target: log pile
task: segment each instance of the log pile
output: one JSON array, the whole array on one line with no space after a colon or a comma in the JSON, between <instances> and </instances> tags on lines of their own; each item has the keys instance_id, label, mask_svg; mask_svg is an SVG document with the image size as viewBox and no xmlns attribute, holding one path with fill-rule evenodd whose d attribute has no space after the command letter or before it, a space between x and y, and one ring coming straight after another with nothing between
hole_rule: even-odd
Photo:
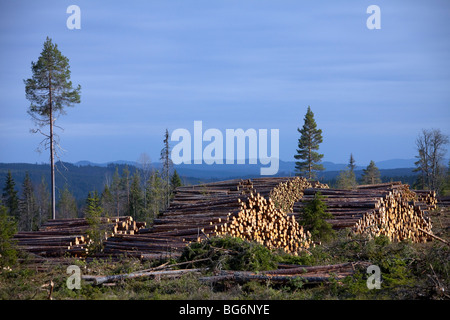
<instances>
[{"instance_id":1,"label":"log pile","mask_svg":"<svg viewBox=\"0 0 450 320\"><path fill-rule=\"evenodd\" d=\"M305 189L303 199L294 204L294 216L299 217L305 205L314 198L315 194L320 191L325 196L324 201L327 206L327 211L333 215L333 219L327 220L335 229L350 227L355 234L368 234L374 236L385 235L392 241L400 241L408 239L414 242L425 242L431 240L431 221L428 216L428 210L433 209L436 201L431 192L422 197L409 190L409 185L404 185L399 182L393 182L384 184L360 186L353 190L327 189Z\"/></svg>"},{"instance_id":2,"label":"log pile","mask_svg":"<svg viewBox=\"0 0 450 320\"><path fill-rule=\"evenodd\" d=\"M216 235L219 236L229 235L251 241L255 241L271 249L280 248L289 253L296 254L301 250L309 248L311 244L309 232L305 232L292 215L290 218L283 210L277 208L271 198L266 199L259 194L255 195L251 194L247 201L242 203L242 208L236 216L229 217L226 223L216 228Z\"/></svg>"},{"instance_id":3,"label":"log pile","mask_svg":"<svg viewBox=\"0 0 450 320\"><path fill-rule=\"evenodd\" d=\"M198 241L205 237L220 235L245 236L245 239L257 241L276 248L284 248L290 252L298 251L300 247L309 245L307 240L308 236L293 218L288 218L284 211L278 209L270 199L271 195L278 195L278 199L285 200L301 196L300 192L309 182L302 178L276 177L241 180L237 179L176 188L175 195L168 208L159 218L154 220L153 227L146 229L141 229L138 234L117 236L108 239L105 243L105 253L114 254L128 254L143 257L157 257L158 255L177 254L190 242ZM286 192L283 199L282 192Z\"/></svg>"},{"instance_id":4,"label":"log pile","mask_svg":"<svg viewBox=\"0 0 450 320\"><path fill-rule=\"evenodd\" d=\"M73 219L60 219L50 220L43 224L38 231L22 231L17 233L14 238L17 242L19 249L45 257L60 257L64 256L85 257L88 253L88 247L93 241L89 238L89 230L90 226L88 222L85 218L77 218ZM104 239L118 235L133 234L146 225L144 223L140 223L133 221L132 217L124 216L125 217L110 218L102 217L98 226L104 233Z\"/></svg>"},{"instance_id":5,"label":"log pile","mask_svg":"<svg viewBox=\"0 0 450 320\"><path fill-rule=\"evenodd\" d=\"M156 258L162 255L178 255L187 244L213 232L215 225L224 223L228 216L237 213L240 207L239 199L245 199L252 188L250 180L236 179L232 180L189 186L178 187L168 209L157 218L151 228L141 229L136 235L116 235L105 242L104 252L110 254L126 254L146 258Z\"/></svg>"},{"instance_id":6,"label":"log pile","mask_svg":"<svg viewBox=\"0 0 450 320\"><path fill-rule=\"evenodd\" d=\"M440 207L449 207L450 205L450 196L439 196L441 197L437 197L437 205Z\"/></svg>"}]
</instances>

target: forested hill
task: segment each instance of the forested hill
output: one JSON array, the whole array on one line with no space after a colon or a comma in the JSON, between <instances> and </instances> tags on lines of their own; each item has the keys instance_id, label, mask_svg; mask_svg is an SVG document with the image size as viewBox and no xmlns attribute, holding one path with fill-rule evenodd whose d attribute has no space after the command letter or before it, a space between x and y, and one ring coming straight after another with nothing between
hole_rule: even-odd
<instances>
[{"instance_id":1,"label":"forested hill","mask_svg":"<svg viewBox=\"0 0 450 320\"><path fill-rule=\"evenodd\" d=\"M138 168L130 164L116 163L112 163L105 166L87 165L77 165L59 162L57 165L56 176L57 198L58 200L58 194L66 185L75 198L79 201L84 201L90 191L97 191L101 193L106 182L111 180L117 167L120 176L126 166L132 176ZM6 177L9 169L16 184L16 190L21 192L22 185L27 171L32 181L33 185L38 186L44 178L47 185L50 186L50 164L5 163L0 163L0 186L2 190L5 185ZM198 170L175 166L184 184L192 184L236 178L253 178L258 176L258 174L251 174L252 170L248 170L245 175L241 170L235 172L231 169L226 175L223 169L219 172L204 170ZM398 180L412 185L416 178L413 168L403 168L399 169L380 169L381 176L383 181ZM320 174L320 181L333 185L340 171L325 171ZM357 178L361 176L362 170L354 170ZM293 175L293 173L282 171L277 175ZM158 169L158 165L154 165L154 169Z\"/></svg>"}]
</instances>

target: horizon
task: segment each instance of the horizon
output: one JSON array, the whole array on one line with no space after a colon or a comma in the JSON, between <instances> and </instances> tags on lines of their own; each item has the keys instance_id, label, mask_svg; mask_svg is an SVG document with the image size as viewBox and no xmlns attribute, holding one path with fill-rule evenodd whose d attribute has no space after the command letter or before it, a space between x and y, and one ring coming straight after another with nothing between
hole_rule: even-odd
<instances>
[{"instance_id":1,"label":"horizon","mask_svg":"<svg viewBox=\"0 0 450 320\"><path fill-rule=\"evenodd\" d=\"M50 37L69 61L73 85L81 84L81 102L56 121L65 131L59 131L62 147L67 150L59 160L70 163L85 161L104 163L119 161L137 161L144 152L156 163L163 145L164 131L186 128L192 132L194 120L202 120L206 128L228 129L280 129L279 160L286 162L293 161L299 135L297 128L303 126L303 118L309 105L323 134L319 152L325 155L322 162L347 164L351 152L359 165L396 159L413 159L416 154L415 140L422 129L438 128L446 135L450 135L450 71L449 2L438 0L422 3L380 1L357 3L349 1L312 3L260 1L199 1L192 5L177 1L137 1L130 3L111 1L106 4L84 0L70 1L51 0L44 3L4 2L0 4L1 51L0 102L0 163L35 163L49 161L48 151L34 152L43 137L28 131L35 126L27 113L29 103L25 98L23 79L31 77L31 62L37 60L46 37ZM366 27L367 7L376 3L381 9L381 29L371 30ZM70 15L65 11L72 3L81 7L81 29L70 30L66 24Z\"/></svg>"},{"instance_id":2,"label":"horizon","mask_svg":"<svg viewBox=\"0 0 450 320\"><path fill-rule=\"evenodd\" d=\"M62 161L59 160L54 163L62 162L68 164L80 167L81 166L107 166L112 164L121 165L130 165L139 167L143 165L139 161L127 160L122 159L103 162L94 162L86 159L74 162ZM405 163L411 163L417 161L417 159L409 158L411 159L387 159L374 162L377 164L384 166L379 169L395 169L414 168L417 166L413 165L406 166L396 165L400 162ZM195 167L221 167L223 166L228 167L238 165L236 164L226 164L225 162L222 164L218 164L214 163L210 164L203 162L200 164L186 164L182 163L172 165L175 167L190 168L195 169ZM0 164L20 164L43 165L50 165L50 162L0 162ZM328 161L321 161L322 164L347 167L348 163ZM256 163L252 164L247 161L250 159L245 159L245 163L238 164L242 167L245 166L252 166L256 167L261 164ZM357 170L361 170L367 167L370 163L360 164L356 163ZM278 159L281 163L290 164L294 164L296 160L286 160ZM162 161L152 161L148 163L151 165L155 164L160 165ZM325 166L325 171L334 171L339 169L328 170ZM444 159L446 164L450 159Z\"/></svg>"}]
</instances>

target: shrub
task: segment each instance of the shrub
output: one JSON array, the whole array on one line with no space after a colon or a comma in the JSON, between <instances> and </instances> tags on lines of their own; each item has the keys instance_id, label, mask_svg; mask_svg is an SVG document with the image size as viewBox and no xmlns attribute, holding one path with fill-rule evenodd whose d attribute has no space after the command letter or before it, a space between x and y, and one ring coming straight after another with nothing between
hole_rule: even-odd
<instances>
[{"instance_id":1,"label":"shrub","mask_svg":"<svg viewBox=\"0 0 450 320\"><path fill-rule=\"evenodd\" d=\"M194 243L185 248L179 260L183 262L204 259L208 259L199 262L195 262L188 266L205 267L216 269L247 271L274 270L277 266L276 258L269 249L262 245L254 242L249 242L242 239L226 236L228 237L213 237L203 241Z\"/></svg>"}]
</instances>

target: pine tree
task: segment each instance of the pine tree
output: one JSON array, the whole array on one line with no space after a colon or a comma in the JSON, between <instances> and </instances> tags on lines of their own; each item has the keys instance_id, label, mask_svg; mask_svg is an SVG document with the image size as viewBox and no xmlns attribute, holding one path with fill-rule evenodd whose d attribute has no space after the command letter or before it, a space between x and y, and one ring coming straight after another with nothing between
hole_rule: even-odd
<instances>
[{"instance_id":1,"label":"pine tree","mask_svg":"<svg viewBox=\"0 0 450 320\"><path fill-rule=\"evenodd\" d=\"M71 107L75 104L80 103L80 85L74 90L70 78L69 60L58 49L57 45L52 43L51 39L47 37L41 54L37 61L31 63L32 77L24 81L25 85L26 97L31 103L28 111L38 128L32 131L41 134L46 138L43 141L45 148L50 150L51 173L51 187L52 219L56 219L56 207L55 176L54 172L55 166L55 156L57 156L57 136L54 132L55 121L59 115L65 114L65 107ZM40 129L47 126L49 127L49 133L45 133Z\"/></svg>"},{"instance_id":2,"label":"pine tree","mask_svg":"<svg viewBox=\"0 0 450 320\"><path fill-rule=\"evenodd\" d=\"M18 193L15 189L15 183L10 170L9 169L6 179L5 186L3 190L3 204L8 208L9 214L12 217L17 221L21 220L20 219L19 214L19 202Z\"/></svg>"},{"instance_id":3,"label":"pine tree","mask_svg":"<svg viewBox=\"0 0 450 320\"><path fill-rule=\"evenodd\" d=\"M381 183L380 173L379 170L375 164L375 163L372 159L366 169L363 169L362 180L362 184L374 184Z\"/></svg>"},{"instance_id":4,"label":"pine tree","mask_svg":"<svg viewBox=\"0 0 450 320\"><path fill-rule=\"evenodd\" d=\"M37 205L36 198L30 176L28 172L26 172L26 175L22 185L22 195L20 201L19 209L20 213L19 230L28 231L36 230L38 226L37 222L38 218L38 209Z\"/></svg>"},{"instance_id":5,"label":"pine tree","mask_svg":"<svg viewBox=\"0 0 450 320\"><path fill-rule=\"evenodd\" d=\"M296 161L295 169L297 175L305 175L309 179L314 179L317 171L325 170L322 164L320 164L323 154L319 154L317 151L319 148L319 144L323 142L322 133L322 129L317 129L317 125L314 118L314 114L311 110L310 106L308 106L307 112L304 118L304 124L302 128L297 129L301 136L298 140L298 145L297 154L293 157L297 160L303 160L301 161Z\"/></svg>"}]
</instances>

